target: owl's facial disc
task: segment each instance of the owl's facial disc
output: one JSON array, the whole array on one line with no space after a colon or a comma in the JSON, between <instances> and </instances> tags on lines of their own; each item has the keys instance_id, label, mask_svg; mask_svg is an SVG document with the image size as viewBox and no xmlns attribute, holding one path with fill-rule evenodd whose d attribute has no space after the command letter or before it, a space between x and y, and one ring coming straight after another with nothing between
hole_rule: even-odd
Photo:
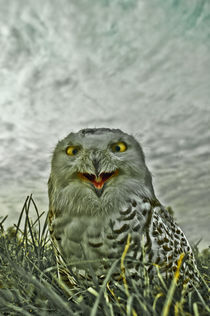
<instances>
[{"instance_id":1,"label":"owl's facial disc","mask_svg":"<svg viewBox=\"0 0 210 316\"><path fill-rule=\"evenodd\" d=\"M94 187L96 189L101 191L105 183L113 177L117 175L118 175L118 170L116 170L112 172L108 172L106 173L104 172L97 176L93 174L83 173L78 173L79 178L83 180L91 183Z\"/></svg>"}]
</instances>

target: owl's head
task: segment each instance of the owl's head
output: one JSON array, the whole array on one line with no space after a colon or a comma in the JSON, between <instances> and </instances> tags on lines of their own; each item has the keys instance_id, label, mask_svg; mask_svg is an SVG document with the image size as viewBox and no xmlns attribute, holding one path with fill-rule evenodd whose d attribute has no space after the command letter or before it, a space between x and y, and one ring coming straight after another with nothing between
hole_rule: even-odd
<instances>
[{"instance_id":1,"label":"owl's head","mask_svg":"<svg viewBox=\"0 0 210 316\"><path fill-rule=\"evenodd\" d=\"M97 129L83 129L76 133L71 133L57 144L53 154L51 173L49 181L49 193L50 203L57 208L70 208L76 212L94 212L94 209L106 209L107 211L118 203L122 203L134 195L145 197L152 199L155 198L152 182L152 177L145 163L144 155L141 147L134 137L125 133L118 129L99 128Z\"/></svg>"}]
</instances>

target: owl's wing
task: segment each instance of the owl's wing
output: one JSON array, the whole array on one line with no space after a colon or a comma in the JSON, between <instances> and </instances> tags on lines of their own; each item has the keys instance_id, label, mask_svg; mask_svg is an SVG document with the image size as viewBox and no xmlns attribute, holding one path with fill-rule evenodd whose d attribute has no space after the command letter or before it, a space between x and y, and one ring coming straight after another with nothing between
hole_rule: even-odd
<instances>
[{"instance_id":1,"label":"owl's wing","mask_svg":"<svg viewBox=\"0 0 210 316\"><path fill-rule=\"evenodd\" d=\"M129 201L125 209L120 211L120 215L112 222L112 230L115 243L122 245L121 254L125 246L128 234L130 233L131 239L127 257L132 260L131 264L135 269L135 274L138 270L139 262L143 262L149 273L155 274L156 269L154 265L158 265L161 273L167 278L172 278L177 270L179 258L184 253L184 257L180 271L180 275L187 282L192 279L198 281L198 271L196 265L195 259L188 241L181 229L176 223L174 219L170 214L160 203L157 199L151 200L144 198L135 197ZM134 266L134 262L138 262Z\"/></svg>"},{"instance_id":2,"label":"owl's wing","mask_svg":"<svg viewBox=\"0 0 210 316\"><path fill-rule=\"evenodd\" d=\"M181 255L185 255L180 270L180 276L187 282L193 279L197 282L199 279L198 272L194 256L188 240L179 226L178 226L173 217L168 210L163 207L158 200L150 200L146 199L139 203L138 206L139 220L144 214L145 220L142 229L142 234L145 240L145 244L144 244L146 256L149 265L149 270L153 270L154 264L156 264L160 267L160 271L164 274L166 278L170 278L174 276L175 271L177 271L178 263Z\"/></svg>"}]
</instances>

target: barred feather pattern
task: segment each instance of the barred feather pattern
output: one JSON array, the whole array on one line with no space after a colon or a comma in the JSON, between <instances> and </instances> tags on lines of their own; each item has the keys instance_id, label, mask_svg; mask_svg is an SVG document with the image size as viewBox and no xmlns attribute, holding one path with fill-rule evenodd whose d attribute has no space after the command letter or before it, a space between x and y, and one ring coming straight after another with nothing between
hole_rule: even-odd
<instances>
[{"instance_id":1,"label":"barred feather pattern","mask_svg":"<svg viewBox=\"0 0 210 316\"><path fill-rule=\"evenodd\" d=\"M54 212L49 211L49 224L51 236L54 245L58 266L59 274L63 281L72 287L76 285L76 279L82 277L82 278L91 279L91 268L100 280L104 278L107 270L111 267L112 262L121 257L127 240L128 234L131 236L131 243L126 257L129 277L139 278L139 266L143 262L149 274L156 275L155 263L159 266L160 271L166 279L172 278L177 268L178 259L183 252L186 256L180 271L181 278L187 283L192 280L200 282L193 253L188 241L183 232L166 209L161 205L157 199L151 200L147 198L133 197L125 203L125 206L117 212L113 212L112 216L103 219L99 216L95 218L86 218L81 222L81 218L74 216L66 221L61 220L57 226L54 220ZM120 274L120 267L113 274L113 278L119 278ZM79 234L74 235L75 226L78 230ZM71 235L71 226L73 229Z\"/></svg>"}]
</instances>

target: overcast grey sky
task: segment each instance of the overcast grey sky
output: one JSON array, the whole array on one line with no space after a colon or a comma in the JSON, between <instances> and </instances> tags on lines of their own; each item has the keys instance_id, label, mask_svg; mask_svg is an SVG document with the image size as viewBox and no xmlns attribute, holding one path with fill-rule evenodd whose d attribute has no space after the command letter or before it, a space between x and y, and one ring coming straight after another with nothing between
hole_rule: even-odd
<instances>
[{"instance_id":1,"label":"overcast grey sky","mask_svg":"<svg viewBox=\"0 0 210 316\"><path fill-rule=\"evenodd\" d=\"M187 1L181 2L154 0L137 1L133 0L91 1L80 0L74 1L41 1L23 0L18 2L0 0L0 142L0 159L1 185L0 200L1 216L9 214L8 224L15 223L26 195L33 193L40 209L47 210L47 183L51 153L57 141L71 131L87 127L108 127L119 128L133 134L141 143L146 154L147 162L153 174L157 195L162 202L173 207L177 218L190 240L196 242L201 237L205 246L209 245L210 206L210 103L210 22L208 18L210 11L209 1Z\"/></svg>"}]
</instances>

